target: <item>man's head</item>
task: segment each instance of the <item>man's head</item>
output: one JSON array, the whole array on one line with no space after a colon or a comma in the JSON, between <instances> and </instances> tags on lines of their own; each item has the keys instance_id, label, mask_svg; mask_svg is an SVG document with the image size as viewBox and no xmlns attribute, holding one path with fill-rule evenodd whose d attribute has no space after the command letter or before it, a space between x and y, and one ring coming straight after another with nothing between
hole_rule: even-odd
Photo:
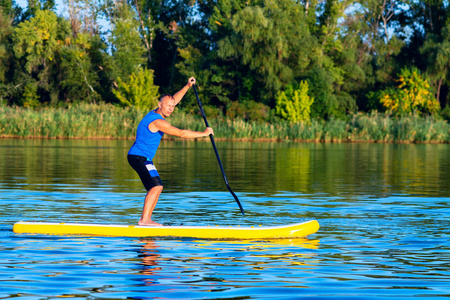
<instances>
[{"instance_id":1,"label":"man's head","mask_svg":"<svg viewBox=\"0 0 450 300\"><path fill-rule=\"evenodd\" d=\"M160 102L164 100L166 98L174 99L173 95L169 94L164 94L160 96L159 101Z\"/></svg>"},{"instance_id":2,"label":"man's head","mask_svg":"<svg viewBox=\"0 0 450 300\"><path fill-rule=\"evenodd\" d=\"M171 115L176 105L176 102L173 96L169 94L162 94L159 100L158 107L159 113L161 113L164 118L165 118Z\"/></svg>"}]
</instances>

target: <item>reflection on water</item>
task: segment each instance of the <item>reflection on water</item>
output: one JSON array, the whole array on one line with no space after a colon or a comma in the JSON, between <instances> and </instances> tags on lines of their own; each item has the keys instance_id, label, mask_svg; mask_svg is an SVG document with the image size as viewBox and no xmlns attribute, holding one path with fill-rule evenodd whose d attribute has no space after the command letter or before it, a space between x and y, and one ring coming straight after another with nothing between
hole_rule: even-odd
<instances>
[{"instance_id":1,"label":"reflection on water","mask_svg":"<svg viewBox=\"0 0 450 300\"><path fill-rule=\"evenodd\" d=\"M406 194L438 196L449 196L450 160L449 144L398 145L394 144L333 144L271 143L245 143L219 142L218 146L227 176L233 188L243 192L261 192L271 194L281 191L300 192L304 194L313 194L324 193L334 196L343 195L347 196L362 195L387 196L394 194ZM128 165L126 155L132 141L78 140L0 140L0 166L3 171L0 175L0 182L3 187L50 191L57 190L73 190L91 188L99 188L116 192L142 192L141 183ZM206 191L224 190L224 184L210 144L206 142L164 141L154 160L165 184L165 191L171 192Z\"/></svg>"},{"instance_id":2,"label":"reflection on water","mask_svg":"<svg viewBox=\"0 0 450 300\"><path fill-rule=\"evenodd\" d=\"M217 144L230 184L241 200L247 213L243 218L234 200L226 189L210 143L204 142L164 141L155 160L166 187L155 211L155 220L174 225L277 225L317 219L321 226L320 231L306 239L251 241L210 241L190 239L158 239L63 237L12 234L12 224L17 221L69 221L132 224L137 222L142 206L144 190L137 176L126 162L126 154L132 141L76 140L0 140L0 298L51 299L59 298L146 299L184 299L188 298L225 299L373 298L450 297L450 250L448 243L450 236L450 145L336 144L268 143L241 143L221 142Z\"/></svg>"},{"instance_id":3,"label":"reflection on water","mask_svg":"<svg viewBox=\"0 0 450 300\"><path fill-rule=\"evenodd\" d=\"M160 241L149 239L141 239L142 248L138 250L138 255L142 262L136 262L143 267L138 273L145 275L141 279L148 292L154 292L163 281L172 280L174 285L181 282L190 284L200 289L208 289L215 288L222 290L227 290L241 285L242 278L247 276L254 277L261 272L268 272L286 284L297 286L297 279L291 280L285 274L276 272L283 268L288 268L292 270L314 270L319 261L314 253L309 253L307 249L318 249L319 240L294 239L263 241L202 241L178 242L183 244L183 249L188 249L194 245L196 251L187 255L182 253L178 256L171 256L170 261L161 254L166 250ZM219 269L235 269L236 267L242 270L229 273L227 279L220 276ZM172 286L164 292L168 293L175 288ZM270 281L261 278L266 284ZM171 276L167 277L170 272Z\"/></svg>"},{"instance_id":4,"label":"reflection on water","mask_svg":"<svg viewBox=\"0 0 450 300\"><path fill-rule=\"evenodd\" d=\"M141 273L144 275L154 275L156 271L161 271L161 267L158 267L157 261L162 258L158 252L157 245L155 240L149 239L143 239L139 242L143 243L140 256L142 260L141 264L143 269ZM144 281L146 285L150 285L156 282L147 277Z\"/></svg>"}]
</instances>

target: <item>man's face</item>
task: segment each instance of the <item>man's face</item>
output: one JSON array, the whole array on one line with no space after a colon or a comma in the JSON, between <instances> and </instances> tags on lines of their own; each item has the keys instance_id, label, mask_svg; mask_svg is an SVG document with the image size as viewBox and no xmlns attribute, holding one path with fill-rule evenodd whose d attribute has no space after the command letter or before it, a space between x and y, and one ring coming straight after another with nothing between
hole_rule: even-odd
<instances>
[{"instance_id":1,"label":"man's face","mask_svg":"<svg viewBox=\"0 0 450 300\"><path fill-rule=\"evenodd\" d=\"M174 99L170 97L164 97L158 104L160 111L164 118L165 118L171 115L174 110L175 106L175 99Z\"/></svg>"}]
</instances>

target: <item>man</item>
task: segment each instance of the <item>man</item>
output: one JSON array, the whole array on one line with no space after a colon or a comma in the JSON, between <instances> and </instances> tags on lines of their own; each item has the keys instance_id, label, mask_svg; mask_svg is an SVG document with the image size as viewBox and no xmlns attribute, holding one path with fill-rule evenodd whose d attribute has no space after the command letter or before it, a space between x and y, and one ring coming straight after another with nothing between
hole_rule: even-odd
<instances>
[{"instance_id":1,"label":"man","mask_svg":"<svg viewBox=\"0 0 450 300\"><path fill-rule=\"evenodd\" d=\"M171 115L174 110L175 106L179 103L190 87L196 83L195 78L191 77L186 85L178 92L174 95L164 94L159 98L158 108L148 113L138 125L135 142L128 152L128 161L131 166L138 174L147 191L144 204L142 215L138 223L139 225L156 226L162 225L151 220L151 216L161 193L163 189L163 185L158 173L152 161L164 133L183 138L197 138L206 137L213 133L213 129L208 127L205 131L201 132L180 129L169 124L165 119Z\"/></svg>"}]
</instances>

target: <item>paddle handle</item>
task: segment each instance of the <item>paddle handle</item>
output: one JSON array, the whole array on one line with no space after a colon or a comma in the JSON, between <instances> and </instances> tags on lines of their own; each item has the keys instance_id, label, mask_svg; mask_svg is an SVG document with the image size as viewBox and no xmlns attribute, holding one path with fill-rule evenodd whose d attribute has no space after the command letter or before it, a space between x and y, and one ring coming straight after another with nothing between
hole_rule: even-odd
<instances>
[{"instance_id":1,"label":"paddle handle","mask_svg":"<svg viewBox=\"0 0 450 300\"><path fill-rule=\"evenodd\" d=\"M245 214L244 210L238 198L229 185L219 154L217 148L215 144L214 138L212 134L209 135L209 136L214 149L215 154L224 180L227 188L230 193L231 193L238 205L243 216ZM209 126L202 104L200 100L196 89L195 84L194 83L193 87L198 103L200 111L204 120L206 127L210 127Z\"/></svg>"}]
</instances>

